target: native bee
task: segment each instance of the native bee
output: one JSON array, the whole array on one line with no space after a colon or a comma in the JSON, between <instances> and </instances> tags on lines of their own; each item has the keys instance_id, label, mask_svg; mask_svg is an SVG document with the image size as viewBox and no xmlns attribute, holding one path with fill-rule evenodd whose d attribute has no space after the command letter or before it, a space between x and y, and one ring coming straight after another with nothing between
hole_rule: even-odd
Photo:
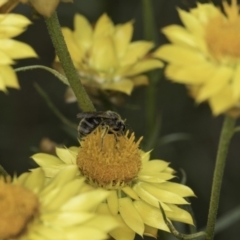
<instances>
[{"instance_id":1,"label":"native bee","mask_svg":"<svg viewBox=\"0 0 240 240\"><path fill-rule=\"evenodd\" d=\"M86 136L96 129L96 128L100 126L105 130L103 135L102 140L106 134L114 134L114 136L117 142L117 136L125 134L124 133L126 128L125 125L125 120L122 120L119 114L115 112L108 110L110 111L85 112L82 112L78 114L77 113L77 118L80 118L81 120L78 126L78 132L80 139Z\"/></svg>"}]
</instances>

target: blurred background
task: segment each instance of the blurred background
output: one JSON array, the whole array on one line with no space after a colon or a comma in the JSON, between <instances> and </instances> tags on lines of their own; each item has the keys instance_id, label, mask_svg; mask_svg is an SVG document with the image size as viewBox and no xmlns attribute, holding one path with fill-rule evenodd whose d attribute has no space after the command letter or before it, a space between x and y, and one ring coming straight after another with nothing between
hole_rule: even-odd
<instances>
[{"instance_id":1,"label":"blurred background","mask_svg":"<svg viewBox=\"0 0 240 240\"><path fill-rule=\"evenodd\" d=\"M122 95L119 106L108 105L95 106L99 110L111 109L120 113L123 119L127 119L128 127L136 133L137 137L144 136L142 147L146 151L152 149L152 159L157 158L171 162L171 167L178 171L178 178L174 181L181 181L186 178L186 184L193 189L197 197L191 200L198 230L203 229L206 223L214 164L223 117L213 117L207 104L196 105L188 95L184 86L174 83L164 78L162 70L157 70L150 74L150 86L135 88L131 96ZM39 85L62 115L74 123L79 124L75 114L81 111L76 103L65 103L66 86L51 74L43 70L38 69L18 73L21 90L10 89L8 94L0 93L0 164L11 174L19 174L31 168L36 167L30 157L38 151L53 152L55 145L68 146L78 145L76 130L65 124L53 112L46 101L35 87L35 82ZM73 27L73 17L76 12L85 15L93 24L105 11L116 25L134 19L134 31L133 40L139 40L148 38L144 24L144 11L146 1L136 0L90 0L86 1L74 0L74 4L60 4L58 11L61 26ZM240 151L240 133L236 133L232 140L223 183L218 217L219 223L215 240L240 240L240 163L239 159ZM43 65L51 67L55 57L55 53L44 22L43 18L34 19L30 6L20 5L12 12L20 13L30 18L33 24L21 35L16 39L29 43L39 55L39 59L30 59L18 61L16 67L31 65ZM166 43L167 39L160 33L160 28L173 23L181 24L176 9L178 7L186 10L197 5L194 0L148 0L152 8L152 15L154 19L154 40L156 46ZM176 239L168 234L159 232L159 239ZM188 228L178 225L178 231L187 232ZM220 6L220 1L212 1Z\"/></svg>"}]
</instances>

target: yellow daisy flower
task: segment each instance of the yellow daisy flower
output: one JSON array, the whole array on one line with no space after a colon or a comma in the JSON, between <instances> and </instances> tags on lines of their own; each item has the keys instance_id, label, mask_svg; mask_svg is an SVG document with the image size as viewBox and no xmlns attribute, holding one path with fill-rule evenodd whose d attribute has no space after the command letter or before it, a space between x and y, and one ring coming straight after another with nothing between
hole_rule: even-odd
<instances>
[{"instance_id":1,"label":"yellow daisy flower","mask_svg":"<svg viewBox=\"0 0 240 240\"><path fill-rule=\"evenodd\" d=\"M103 201L110 194L102 189L89 189L84 182L84 178L75 179L76 170L73 166L69 166L62 171L49 181L45 177L44 172L40 168L30 173L25 173L11 182L6 182L0 178L0 239L9 240L13 239L16 240L45 240L56 239L63 240L82 239L83 235L85 240L100 240L108 238L107 232L115 228L117 224L113 217L103 216L94 212L101 201Z\"/></svg>"},{"instance_id":2,"label":"yellow daisy flower","mask_svg":"<svg viewBox=\"0 0 240 240\"><path fill-rule=\"evenodd\" d=\"M98 189L101 188L107 189L110 193L106 201L101 204L97 211L102 214L113 216L119 221L120 226L109 233L115 240L133 240L136 234L141 236L146 235L156 237L158 229L169 231L164 221L159 206L160 202L165 211L168 219L185 223L194 224L191 215L177 205L189 204L183 197L194 196L193 191L188 187L180 184L167 181L174 178L174 170L168 166L170 164L162 160L155 159L150 161L150 152L142 152L139 147L142 137L136 143L134 134L127 133L123 136L118 136L117 142L113 134L108 134L102 139L104 130L98 129L88 135L80 141L81 147L59 148L56 149L57 156L41 153L36 154L32 157L37 164L41 166L47 177L52 178L61 169L69 165L75 166L78 171L78 175L85 176L87 184Z\"/></svg>"},{"instance_id":3,"label":"yellow daisy flower","mask_svg":"<svg viewBox=\"0 0 240 240\"><path fill-rule=\"evenodd\" d=\"M240 99L240 31L239 26L240 22L239 7L236 0L232 0L230 4L223 0L223 7L224 13L221 12L219 8L210 3L202 4L198 3L196 8L192 9L188 12L178 9L179 16L184 26L172 25L165 27L162 31L172 43L161 46L155 53L154 56L161 58L169 63L165 72L167 77L176 82L186 84L190 91L191 95L195 98L196 102L200 103L204 101L208 101L212 110L214 116L239 107Z\"/></svg>"},{"instance_id":4,"label":"yellow daisy flower","mask_svg":"<svg viewBox=\"0 0 240 240\"><path fill-rule=\"evenodd\" d=\"M84 16L77 14L74 19L74 30L64 27L62 31L71 56L75 66L84 85L94 88L105 90L109 90L118 91L130 95L135 86L144 85L148 84L148 80L147 76L142 74L143 73L163 66L163 63L159 60L147 55L149 51L153 48L153 43L148 41L139 41L131 42L133 31L133 21L130 21L124 24L114 25L110 18L105 14L101 15L93 28Z\"/></svg>"},{"instance_id":5,"label":"yellow daisy flower","mask_svg":"<svg viewBox=\"0 0 240 240\"><path fill-rule=\"evenodd\" d=\"M17 59L32 57L38 57L32 47L25 43L16 40L10 39L22 33L31 22L25 17L21 15L17 14L0 14L0 90L5 92L7 91L6 87L19 88L17 77L11 65L14 64L14 60Z\"/></svg>"}]
</instances>

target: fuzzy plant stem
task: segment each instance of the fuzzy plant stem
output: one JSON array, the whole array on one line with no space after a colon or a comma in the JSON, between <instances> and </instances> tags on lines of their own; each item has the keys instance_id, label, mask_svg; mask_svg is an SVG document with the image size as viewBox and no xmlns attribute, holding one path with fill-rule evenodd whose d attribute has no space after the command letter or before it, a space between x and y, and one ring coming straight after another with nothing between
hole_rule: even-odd
<instances>
[{"instance_id":1,"label":"fuzzy plant stem","mask_svg":"<svg viewBox=\"0 0 240 240\"><path fill-rule=\"evenodd\" d=\"M210 202L206 232L207 233L206 240L212 240L214 237L214 232L216 221L218 207L221 188L224 171L225 167L226 159L231 139L234 133L234 128L236 120L235 119L231 117L226 115L224 121L220 137L215 166L212 186Z\"/></svg>"},{"instance_id":2,"label":"fuzzy plant stem","mask_svg":"<svg viewBox=\"0 0 240 240\"><path fill-rule=\"evenodd\" d=\"M66 45L61 29L56 12L54 12L51 17L45 19L46 24L57 55L60 61L66 76L72 89L75 94L80 107L83 111L95 111L95 109L80 80L80 78L74 66Z\"/></svg>"}]
</instances>

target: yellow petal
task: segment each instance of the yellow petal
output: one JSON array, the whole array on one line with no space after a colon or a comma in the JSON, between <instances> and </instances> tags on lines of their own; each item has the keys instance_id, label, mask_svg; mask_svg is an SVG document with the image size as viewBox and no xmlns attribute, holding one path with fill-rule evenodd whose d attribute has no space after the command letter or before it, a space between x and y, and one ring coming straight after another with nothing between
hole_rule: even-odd
<instances>
[{"instance_id":1,"label":"yellow petal","mask_svg":"<svg viewBox=\"0 0 240 240\"><path fill-rule=\"evenodd\" d=\"M171 182L166 182L159 184L155 184L153 185L164 190L168 191L173 192L182 197L184 197L195 196L194 192L188 187L182 184Z\"/></svg>"},{"instance_id":2,"label":"yellow petal","mask_svg":"<svg viewBox=\"0 0 240 240\"><path fill-rule=\"evenodd\" d=\"M171 211L171 210L168 206L167 204L163 203L163 202L158 200L156 197L151 194L146 190L143 188L142 188L140 184L135 184L133 188L134 190L138 195L141 199L142 200L143 200L147 203L155 207L159 208L159 202L161 202L161 204L164 210L166 210Z\"/></svg>"},{"instance_id":3,"label":"yellow petal","mask_svg":"<svg viewBox=\"0 0 240 240\"><path fill-rule=\"evenodd\" d=\"M186 211L174 205L170 205L169 203L169 207L170 207L172 211L170 212L167 211L165 212L167 217L172 220L175 221L183 222L186 223L194 225L193 224L193 220L190 214Z\"/></svg>"},{"instance_id":4,"label":"yellow petal","mask_svg":"<svg viewBox=\"0 0 240 240\"><path fill-rule=\"evenodd\" d=\"M84 226L96 228L98 228L102 231L107 233L112 230L119 226L119 222L115 219L116 218L111 216L105 215L96 215L95 217L90 220L91 221L86 222Z\"/></svg>"},{"instance_id":5,"label":"yellow petal","mask_svg":"<svg viewBox=\"0 0 240 240\"><path fill-rule=\"evenodd\" d=\"M86 54L86 52L90 47L92 43L92 38L93 32L91 24L88 21L83 15L77 14L76 14L74 18L74 29L75 27L73 34L75 41L78 45L80 49L82 49Z\"/></svg>"},{"instance_id":6,"label":"yellow petal","mask_svg":"<svg viewBox=\"0 0 240 240\"><path fill-rule=\"evenodd\" d=\"M205 40L204 38L196 36L190 33L184 28L178 25L171 25L162 29L162 31L173 44L179 45L185 47L189 47L194 48L201 51L205 54L208 55L208 51Z\"/></svg>"},{"instance_id":7,"label":"yellow petal","mask_svg":"<svg viewBox=\"0 0 240 240\"><path fill-rule=\"evenodd\" d=\"M67 166L63 164L60 165L53 165L49 167L42 167L43 171L44 171L45 175L47 178L51 178L55 176L60 170L65 168ZM34 171L34 169L31 169L31 171Z\"/></svg>"},{"instance_id":8,"label":"yellow petal","mask_svg":"<svg viewBox=\"0 0 240 240\"><path fill-rule=\"evenodd\" d=\"M132 188L128 186L127 186L123 188L122 187L122 191L126 194L133 199L138 200L139 200L139 197L138 196Z\"/></svg>"},{"instance_id":9,"label":"yellow petal","mask_svg":"<svg viewBox=\"0 0 240 240\"><path fill-rule=\"evenodd\" d=\"M116 190L112 190L111 192L110 190L110 195L108 196L107 201L110 212L114 215L116 215L118 212L118 207L119 209L118 202L117 192Z\"/></svg>"},{"instance_id":10,"label":"yellow petal","mask_svg":"<svg viewBox=\"0 0 240 240\"><path fill-rule=\"evenodd\" d=\"M128 77L132 76L145 72L149 71L154 69L161 68L164 66L162 62L160 60L154 59L145 59L143 60L138 62L132 67L125 72L127 73L123 73L123 76L128 76Z\"/></svg>"},{"instance_id":11,"label":"yellow petal","mask_svg":"<svg viewBox=\"0 0 240 240\"><path fill-rule=\"evenodd\" d=\"M52 210L59 209L60 209L63 204L66 203L69 198L78 194L79 192L79 190L83 184L85 180L84 178L79 178L72 181L68 182L67 183L62 185L61 190L61 194L52 202L49 203L47 207Z\"/></svg>"},{"instance_id":12,"label":"yellow petal","mask_svg":"<svg viewBox=\"0 0 240 240\"><path fill-rule=\"evenodd\" d=\"M128 95L130 95L132 91L134 86L132 81L129 79L124 79L122 80L121 80L117 82L107 82L102 85L101 88L105 90L112 90L122 92Z\"/></svg>"},{"instance_id":13,"label":"yellow petal","mask_svg":"<svg viewBox=\"0 0 240 240\"><path fill-rule=\"evenodd\" d=\"M133 42L128 46L127 51L125 55L121 60L121 66L130 65L134 63L145 56L154 45L152 42L144 41L136 41L134 42Z\"/></svg>"},{"instance_id":14,"label":"yellow petal","mask_svg":"<svg viewBox=\"0 0 240 240\"><path fill-rule=\"evenodd\" d=\"M137 233L141 236L143 236L144 229L144 225L143 221L133 204L132 200L129 198L120 198L119 201L119 211L121 215L121 216L125 222L133 231Z\"/></svg>"},{"instance_id":15,"label":"yellow petal","mask_svg":"<svg viewBox=\"0 0 240 240\"><path fill-rule=\"evenodd\" d=\"M161 189L156 187L151 184L140 182L142 183L138 183L141 187L155 197L160 201L167 203L178 204L188 204L188 203L185 199L178 195L172 192Z\"/></svg>"},{"instance_id":16,"label":"yellow petal","mask_svg":"<svg viewBox=\"0 0 240 240\"><path fill-rule=\"evenodd\" d=\"M176 176L174 176L170 173L152 173L141 171L140 173L139 171L138 178L139 180L151 183L161 183L167 181L165 180L169 180L175 177Z\"/></svg>"},{"instance_id":17,"label":"yellow petal","mask_svg":"<svg viewBox=\"0 0 240 240\"><path fill-rule=\"evenodd\" d=\"M209 103L214 115L218 115L228 110L238 103L238 101L233 96L232 89L229 87L231 86L226 86L222 91L217 94L216 94L209 99Z\"/></svg>"},{"instance_id":18,"label":"yellow petal","mask_svg":"<svg viewBox=\"0 0 240 240\"><path fill-rule=\"evenodd\" d=\"M133 22L131 21L124 24L118 25L115 27L114 40L117 54L118 58L119 58L123 57L126 52L128 46L131 40L133 32Z\"/></svg>"},{"instance_id":19,"label":"yellow petal","mask_svg":"<svg viewBox=\"0 0 240 240\"><path fill-rule=\"evenodd\" d=\"M132 77L131 79L134 85L134 87L143 86L145 86L149 84L149 81L147 76L145 75L138 75L140 76Z\"/></svg>"},{"instance_id":20,"label":"yellow petal","mask_svg":"<svg viewBox=\"0 0 240 240\"><path fill-rule=\"evenodd\" d=\"M181 20L187 29L192 33L198 36L203 36L204 33L204 29L202 25L196 17L192 14L183 10L177 8L179 16Z\"/></svg>"},{"instance_id":21,"label":"yellow petal","mask_svg":"<svg viewBox=\"0 0 240 240\"><path fill-rule=\"evenodd\" d=\"M5 66L3 65L9 65L14 63L14 62L10 57L8 54L3 51L0 51L0 63L1 65L0 66L4 68ZM4 66L1 66L2 65Z\"/></svg>"},{"instance_id":22,"label":"yellow petal","mask_svg":"<svg viewBox=\"0 0 240 240\"><path fill-rule=\"evenodd\" d=\"M108 192L101 189L98 189L96 190L83 193L82 194L72 198L66 203L63 206L62 204L61 210L63 210L70 211L71 209L74 211L88 211L93 209L102 201L106 199L109 194ZM88 200L91 199L91 201Z\"/></svg>"},{"instance_id":23,"label":"yellow petal","mask_svg":"<svg viewBox=\"0 0 240 240\"><path fill-rule=\"evenodd\" d=\"M148 162L150 158L150 154L152 150L151 150L147 152L142 151L140 152L141 154L141 159L142 163L144 163Z\"/></svg>"},{"instance_id":24,"label":"yellow petal","mask_svg":"<svg viewBox=\"0 0 240 240\"><path fill-rule=\"evenodd\" d=\"M29 19L22 15L18 14L1 14L0 17L0 38L11 38L16 36L23 32L28 25L32 23L31 22Z\"/></svg>"},{"instance_id":25,"label":"yellow petal","mask_svg":"<svg viewBox=\"0 0 240 240\"><path fill-rule=\"evenodd\" d=\"M43 167L47 166L45 167L52 166L57 165L57 166L65 164L60 160L60 159L52 155L43 153L36 153L38 154L34 154L31 158L40 166Z\"/></svg>"},{"instance_id":26,"label":"yellow petal","mask_svg":"<svg viewBox=\"0 0 240 240\"><path fill-rule=\"evenodd\" d=\"M169 64L166 68L165 72L166 76L170 79L173 79L175 82L187 84L192 84L196 85L198 84L202 84L209 80L213 75L217 69L217 67L210 63L207 63L207 62L202 64L186 65Z\"/></svg>"},{"instance_id":27,"label":"yellow petal","mask_svg":"<svg viewBox=\"0 0 240 240\"><path fill-rule=\"evenodd\" d=\"M144 235L147 236L157 239L158 231L158 229L147 225L145 223L145 226Z\"/></svg>"},{"instance_id":28,"label":"yellow petal","mask_svg":"<svg viewBox=\"0 0 240 240\"><path fill-rule=\"evenodd\" d=\"M153 54L153 56L160 58L166 61L174 64L185 65L202 64L206 62L205 56L201 53L193 49L172 44L165 44L157 49Z\"/></svg>"},{"instance_id":29,"label":"yellow petal","mask_svg":"<svg viewBox=\"0 0 240 240\"><path fill-rule=\"evenodd\" d=\"M119 223L119 227L109 232L109 235L113 237L113 239L118 240L134 240L135 234L135 232L126 225L126 224L121 217L122 216L117 215L115 218L117 219Z\"/></svg>"},{"instance_id":30,"label":"yellow petal","mask_svg":"<svg viewBox=\"0 0 240 240\"><path fill-rule=\"evenodd\" d=\"M56 211L49 211L46 213L41 215L41 220L44 221L45 224L49 224L51 225L55 224L60 227L65 228L70 227L75 224L81 224L87 221L88 221L94 217L94 214L92 213L84 212L78 213L80 212L58 212L56 215Z\"/></svg>"},{"instance_id":31,"label":"yellow petal","mask_svg":"<svg viewBox=\"0 0 240 240\"><path fill-rule=\"evenodd\" d=\"M227 67L223 66L219 66L218 69L212 77L212 78L205 82L205 84L201 87L196 99L199 102L201 102L208 99L210 97L221 91L230 81L231 78L233 74L233 72L232 68Z\"/></svg>"},{"instance_id":32,"label":"yellow petal","mask_svg":"<svg viewBox=\"0 0 240 240\"><path fill-rule=\"evenodd\" d=\"M34 192L38 191L43 187L45 178L42 168L41 170L40 168L35 171L29 174L27 178L25 179L24 183L24 187L25 187L33 191Z\"/></svg>"},{"instance_id":33,"label":"yellow petal","mask_svg":"<svg viewBox=\"0 0 240 240\"><path fill-rule=\"evenodd\" d=\"M114 43L112 38L108 36L107 36L100 38L93 42L93 43L90 55L89 64L94 68L98 70L103 71L113 72L116 67L117 67L118 63L118 62L115 51Z\"/></svg>"},{"instance_id":34,"label":"yellow petal","mask_svg":"<svg viewBox=\"0 0 240 240\"><path fill-rule=\"evenodd\" d=\"M94 40L97 40L97 38L101 38L105 36L112 35L114 32L114 27L113 23L109 17L108 18L107 14L103 14L98 20L96 23L94 31L94 36L93 34Z\"/></svg>"},{"instance_id":35,"label":"yellow petal","mask_svg":"<svg viewBox=\"0 0 240 240\"><path fill-rule=\"evenodd\" d=\"M0 47L1 51L5 52L7 55L14 59L18 59L32 57L37 57L37 55L36 53L31 46L25 43L20 42L12 39L0 39Z\"/></svg>"},{"instance_id":36,"label":"yellow petal","mask_svg":"<svg viewBox=\"0 0 240 240\"><path fill-rule=\"evenodd\" d=\"M160 209L154 207L142 201L134 201L133 203L135 207L139 213L143 220L145 224L149 225L149 226L163 230L169 232L169 230L164 221Z\"/></svg>"},{"instance_id":37,"label":"yellow petal","mask_svg":"<svg viewBox=\"0 0 240 240\"><path fill-rule=\"evenodd\" d=\"M57 155L64 163L69 164L76 164L76 156L73 156L68 149L60 148L56 148L56 153Z\"/></svg>"},{"instance_id":38,"label":"yellow petal","mask_svg":"<svg viewBox=\"0 0 240 240\"><path fill-rule=\"evenodd\" d=\"M75 41L73 33L70 29L66 28L62 28L62 32L67 45L68 50L76 68L77 68L79 64L80 64L82 59L84 55L84 51L81 49L80 49L78 45Z\"/></svg>"},{"instance_id":39,"label":"yellow petal","mask_svg":"<svg viewBox=\"0 0 240 240\"><path fill-rule=\"evenodd\" d=\"M66 232L67 237L63 239L69 239L69 240L74 239L81 239L83 235L84 237L84 239L94 240L95 239L107 239L108 237L107 233L103 231L99 228L99 229L92 227L90 227L83 225L76 228L76 227L71 231L72 230ZM50 236L54 236L54 239L61 239L63 238L55 238L55 234L54 233L51 235L47 235ZM47 237L43 239L47 239L49 237Z\"/></svg>"},{"instance_id":40,"label":"yellow petal","mask_svg":"<svg viewBox=\"0 0 240 240\"><path fill-rule=\"evenodd\" d=\"M5 65L0 65L0 82L2 82L8 87L16 88L18 89L20 88L17 78L16 74L12 67Z\"/></svg>"},{"instance_id":41,"label":"yellow petal","mask_svg":"<svg viewBox=\"0 0 240 240\"><path fill-rule=\"evenodd\" d=\"M236 99L239 99L240 97L240 64L238 64L234 72L234 75L232 80L232 84L230 85L232 89L233 93L233 97Z\"/></svg>"},{"instance_id":42,"label":"yellow petal","mask_svg":"<svg viewBox=\"0 0 240 240\"><path fill-rule=\"evenodd\" d=\"M169 162L163 161L164 160L160 160L156 159L158 160L152 160L148 162L143 164L142 167L142 171L147 172L161 172L165 170L169 165Z\"/></svg>"}]
</instances>

